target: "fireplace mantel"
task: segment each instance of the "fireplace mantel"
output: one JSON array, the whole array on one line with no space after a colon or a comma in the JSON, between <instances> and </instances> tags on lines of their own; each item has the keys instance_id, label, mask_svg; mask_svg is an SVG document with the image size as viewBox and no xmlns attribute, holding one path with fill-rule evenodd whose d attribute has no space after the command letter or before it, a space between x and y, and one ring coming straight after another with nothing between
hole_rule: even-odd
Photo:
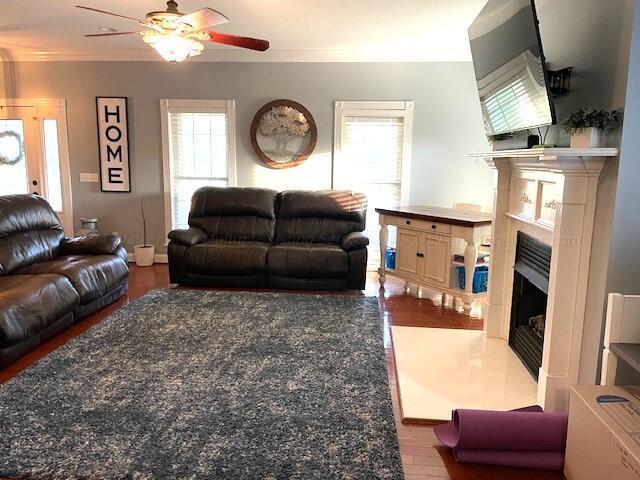
<instances>
[{"instance_id":1,"label":"fireplace mantel","mask_svg":"<svg viewBox=\"0 0 640 480\"><path fill-rule=\"evenodd\" d=\"M598 183L598 179L607 159L618 155L617 148L587 149L557 148L497 151L473 154L469 157L484 159L496 171L492 232L491 271L489 282L488 306L484 329L488 336L508 340L514 277L513 269L517 234L521 231L551 246L552 252L542 365L539 372L538 401L547 411L567 411L569 387L578 383L585 311Z\"/></svg>"},{"instance_id":2,"label":"fireplace mantel","mask_svg":"<svg viewBox=\"0 0 640 480\"><path fill-rule=\"evenodd\" d=\"M517 167L535 171L563 172L582 171L589 171L600 172L607 157L617 157L620 149L614 148L534 148L526 149L495 151L471 154L470 157L483 159L492 167L496 168L501 160L506 160L509 164Z\"/></svg>"}]
</instances>

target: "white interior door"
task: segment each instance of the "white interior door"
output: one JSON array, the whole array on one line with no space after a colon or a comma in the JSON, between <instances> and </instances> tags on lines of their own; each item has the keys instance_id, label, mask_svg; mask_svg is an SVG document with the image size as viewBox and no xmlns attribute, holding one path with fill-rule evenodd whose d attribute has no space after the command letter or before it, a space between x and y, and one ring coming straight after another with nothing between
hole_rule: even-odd
<instances>
[{"instance_id":1,"label":"white interior door","mask_svg":"<svg viewBox=\"0 0 640 480\"><path fill-rule=\"evenodd\" d=\"M66 234L73 235L73 219L65 110L63 101L33 101L10 100L0 102L0 195L35 193L46 199L59 216Z\"/></svg>"}]
</instances>

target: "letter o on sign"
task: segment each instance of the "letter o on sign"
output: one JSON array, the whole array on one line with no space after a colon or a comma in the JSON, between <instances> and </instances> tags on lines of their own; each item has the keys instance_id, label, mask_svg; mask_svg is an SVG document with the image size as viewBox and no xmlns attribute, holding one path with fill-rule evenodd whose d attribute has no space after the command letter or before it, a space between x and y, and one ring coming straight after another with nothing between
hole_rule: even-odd
<instances>
[{"instance_id":1,"label":"letter o on sign","mask_svg":"<svg viewBox=\"0 0 640 480\"><path fill-rule=\"evenodd\" d=\"M120 129L116 126L110 126L106 129L105 134L108 140L112 142L116 142L120 140L122 136L122 133ZM111 131L115 131L117 136L113 137L112 136L110 132L113 132Z\"/></svg>"}]
</instances>

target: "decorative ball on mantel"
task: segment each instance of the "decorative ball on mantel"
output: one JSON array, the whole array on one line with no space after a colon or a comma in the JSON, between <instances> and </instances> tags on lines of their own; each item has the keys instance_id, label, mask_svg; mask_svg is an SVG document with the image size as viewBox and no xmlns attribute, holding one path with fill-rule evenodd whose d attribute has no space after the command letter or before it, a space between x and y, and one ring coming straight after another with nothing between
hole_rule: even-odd
<instances>
[{"instance_id":1,"label":"decorative ball on mantel","mask_svg":"<svg viewBox=\"0 0 640 480\"><path fill-rule=\"evenodd\" d=\"M261 107L255 115L251 125L251 144L260 159L266 166L276 169L290 168L301 164L310 156L314 149L317 141L317 128L313 116L303 105L291 100L280 99L268 103Z\"/></svg>"}]
</instances>

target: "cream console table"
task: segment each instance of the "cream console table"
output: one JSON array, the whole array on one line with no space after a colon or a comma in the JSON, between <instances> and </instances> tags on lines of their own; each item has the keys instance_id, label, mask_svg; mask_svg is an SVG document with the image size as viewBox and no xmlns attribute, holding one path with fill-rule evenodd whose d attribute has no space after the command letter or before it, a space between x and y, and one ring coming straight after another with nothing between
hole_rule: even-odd
<instances>
[{"instance_id":1,"label":"cream console table","mask_svg":"<svg viewBox=\"0 0 640 480\"><path fill-rule=\"evenodd\" d=\"M473 294L472 287L478 252L481 240L491 236L491 214L428 206L414 206L389 209L375 208L379 215L380 231L380 248L381 266L379 270L380 283L383 288L387 273L402 279L408 284L418 284L420 296L422 286L463 299L465 312L469 312L473 301L487 293ZM464 252L465 280L465 290L459 289L457 279L451 272L454 266L452 250L452 241L455 237L467 242ZM386 268L385 256L388 243L388 226L397 226L397 237L395 270Z\"/></svg>"}]
</instances>

